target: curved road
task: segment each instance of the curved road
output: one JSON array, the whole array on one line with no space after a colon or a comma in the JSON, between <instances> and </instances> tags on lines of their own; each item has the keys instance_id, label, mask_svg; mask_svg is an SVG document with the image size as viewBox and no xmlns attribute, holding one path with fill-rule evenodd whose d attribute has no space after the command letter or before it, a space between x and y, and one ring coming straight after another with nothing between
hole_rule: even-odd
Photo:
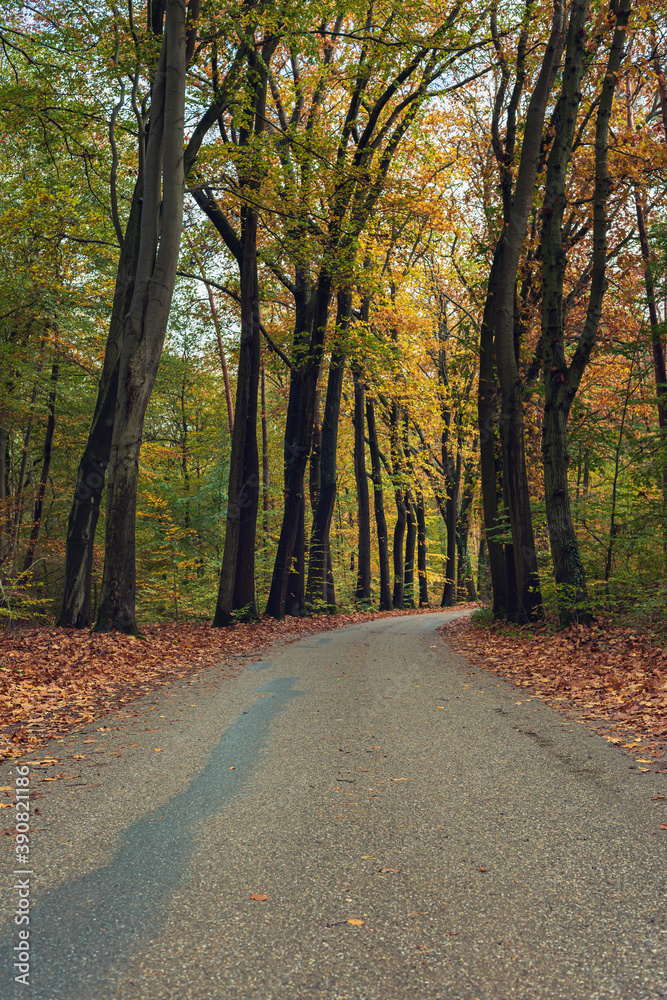
<instances>
[{"instance_id":1,"label":"curved road","mask_svg":"<svg viewBox=\"0 0 667 1000\"><path fill-rule=\"evenodd\" d=\"M468 1000L640 1000L666 997L665 841L664 776L632 770L633 760L604 740L451 653L434 630L454 614L390 618L313 636L281 648L228 682L216 670L163 689L160 694L47 749L62 762L47 771L35 768L31 785L39 794L31 844L32 903L30 987L13 982L14 843L2 838L4 924L0 938L0 996L55 1000ZM14 772L4 764L0 784L10 786ZM47 785L39 779L56 772L64 777Z\"/></svg>"}]
</instances>

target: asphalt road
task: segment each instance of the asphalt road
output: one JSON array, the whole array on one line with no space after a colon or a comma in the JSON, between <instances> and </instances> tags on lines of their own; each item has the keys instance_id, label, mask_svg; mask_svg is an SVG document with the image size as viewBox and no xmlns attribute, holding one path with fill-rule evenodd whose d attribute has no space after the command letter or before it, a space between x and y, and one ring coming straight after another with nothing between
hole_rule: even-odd
<instances>
[{"instance_id":1,"label":"asphalt road","mask_svg":"<svg viewBox=\"0 0 667 1000\"><path fill-rule=\"evenodd\" d=\"M162 690L160 694L46 749L60 764L32 770L32 789L38 793L31 837L30 986L14 982L15 845L8 836L0 840L4 888L0 948L0 997L42 1000L365 1000L605 1000L667 997L665 893L667 799L666 776L640 772L631 757L583 727L449 652L435 630L451 613L386 619L319 635L280 648L233 680L223 680L218 669ZM2 766L0 786L13 784L14 768Z\"/></svg>"}]
</instances>

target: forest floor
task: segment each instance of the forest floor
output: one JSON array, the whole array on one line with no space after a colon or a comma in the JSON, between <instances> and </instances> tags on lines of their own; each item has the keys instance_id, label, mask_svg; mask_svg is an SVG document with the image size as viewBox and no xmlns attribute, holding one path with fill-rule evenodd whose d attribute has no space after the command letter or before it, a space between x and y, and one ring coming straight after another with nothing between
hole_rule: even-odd
<instances>
[{"instance_id":1,"label":"forest floor","mask_svg":"<svg viewBox=\"0 0 667 1000\"><path fill-rule=\"evenodd\" d=\"M310 634L390 616L430 613L431 608L419 611L363 612L310 618L268 619L219 630L203 623L164 624L145 627L143 640L115 633L102 634L38 625L20 625L0 632L0 759L28 754L46 741L90 723L171 682L217 666L229 680L240 673L246 663L269 645L293 641ZM467 616L442 627L443 640L466 659L511 681L520 689L522 701L537 697L635 755L637 769L663 768L662 757L667 758L667 647L653 633L600 621L592 627L576 626L558 632L549 624L522 627L472 622Z\"/></svg>"},{"instance_id":2,"label":"forest floor","mask_svg":"<svg viewBox=\"0 0 667 1000\"><path fill-rule=\"evenodd\" d=\"M520 689L521 703L538 698L635 756L636 770L667 774L667 649L664 638L647 629L623 626L599 618L593 626L576 625L557 631L553 622L527 626L494 623L482 624L462 617L439 630L448 645L469 661L510 681Z\"/></svg>"}]
</instances>

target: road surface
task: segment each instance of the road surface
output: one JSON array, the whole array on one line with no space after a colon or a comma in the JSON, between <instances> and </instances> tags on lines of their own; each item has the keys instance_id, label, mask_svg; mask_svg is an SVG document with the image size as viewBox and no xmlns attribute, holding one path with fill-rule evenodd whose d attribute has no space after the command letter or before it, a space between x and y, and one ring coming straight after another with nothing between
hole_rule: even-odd
<instances>
[{"instance_id":1,"label":"road surface","mask_svg":"<svg viewBox=\"0 0 667 1000\"><path fill-rule=\"evenodd\" d=\"M5 885L0 943L0 997L42 1000L471 1000L639 1000L667 997L667 922L665 918L666 822L666 777L639 771L629 755L500 679L471 666L447 648L435 630L453 613L382 619L277 648L234 680L222 680L218 669L175 684L78 734L50 745L40 758L57 757L61 764L32 770L31 788L39 793L31 838L29 987L14 981L17 881L13 840L0 840ZM15 768L3 765L0 785L12 785Z\"/></svg>"}]
</instances>

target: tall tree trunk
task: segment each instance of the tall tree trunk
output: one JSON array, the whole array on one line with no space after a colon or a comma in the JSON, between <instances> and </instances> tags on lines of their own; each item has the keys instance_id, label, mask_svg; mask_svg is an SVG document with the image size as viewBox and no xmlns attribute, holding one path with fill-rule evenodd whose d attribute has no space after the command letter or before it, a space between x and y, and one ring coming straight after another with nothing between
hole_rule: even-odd
<instances>
[{"instance_id":1,"label":"tall tree trunk","mask_svg":"<svg viewBox=\"0 0 667 1000\"><path fill-rule=\"evenodd\" d=\"M370 607L371 599L371 539L369 493L365 454L365 385L363 372L356 362L352 367L354 390L354 464L357 499L358 527L358 559L355 601L363 607Z\"/></svg>"},{"instance_id":2,"label":"tall tree trunk","mask_svg":"<svg viewBox=\"0 0 667 1000\"><path fill-rule=\"evenodd\" d=\"M284 446L284 477L285 485L283 518L266 611L268 615L280 619L286 614L288 589L290 593L289 605L292 613L303 614L305 609L304 590L304 476L312 441L315 398L322 357L324 341L332 290L332 278L326 270L319 277L314 296L296 296L297 311L294 356L303 358L291 371ZM298 577L290 582L290 575Z\"/></svg>"},{"instance_id":3,"label":"tall tree trunk","mask_svg":"<svg viewBox=\"0 0 667 1000\"><path fill-rule=\"evenodd\" d=\"M403 606L409 608L415 608L414 577L415 550L418 532L417 519L415 511L415 505L410 491L406 490L405 495L406 523L404 577L404 589Z\"/></svg>"},{"instance_id":4,"label":"tall tree trunk","mask_svg":"<svg viewBox=\"0 0 667 1000\"><path fill-rule=\"evenodd\" d=\"M168 0L160 60L152 93L149 137L147 145L140 245L134 294L126 322L119 367L118 392L111 449L105 540L105 562L96 630L101 631L117 630L137 634L136 611L135 522L139 454L146 410L154 382L166 331L177 268L182 226L184 191L183 149L184 131L186 54L186 10L184 0Z\"/></svg>"},{"instance_id":5,"label":"tall tree trunk","mask_svg":"<svg viewBox=\"0 0 667 1000\"><path fill-rule=\"evenodd\" d=\"M429 603L427 568L427 540L425 508L423 493L420 488L416 494L415 508L418 530L417 538L419 595L419 607L427 607Z\"/></svg>"},{"instance_id":6,"label":"tall tree trunk","mask_svg":"<svg viewBox=\"0 0 667 1000\"><path fill-rule=\"evenodd\" d=\"M567 259L563 244L562 232L567 171L571 157L581 96L581 86L587 63L587 40L586 27L589 10L589 2L579 2L573 10L569 26L562 87L555 114L555 133L549 157L544 197L541 247L543 260L542 343L545 396L542 445L544 464L546 510L560 619L562 624L589 617L584 568L580 556L570 508L568 481L569 453L567 434L567 420L572 398L561 391L565 363L564 342L563 287Z\"/></svg>"},{"instance_id":7,"label":"tall tree trunk","mask_svg":"<svg viewBox=\"0 0 667 1000\"><path fill-rule=\"evenodd\" d=\"M320 487L310 535L308 579L306 603L310 610L314 610L321 601L330 613L335 613L335 608L327 606L327 569L329 565L329 544L330 528L336 496L337 472L337 448L340 408L346 355L335 348L331 355L322 427L320 474ZM336 327L343 339L349 326L351 310L351 294L338 292Z\"/></svg>"},{"instance_id":8,"label":"tall tree trunk","mask_svg":"<svg viewBox=\"0 0 667 1000\"><path fill-rule=\"evenodd\" d=\"M241 334L234 421L231 450L225 541L219 588L213 623L214 627L226 626L237 620L251 620L257 618L255 599L255 543L260 479L257 443L257 404L261 358L259 303L257 281L257 212L247 209L244 214L242 243L243 247L241 273Z\"/></svg>"},{"instance_id":9,"label":"tall tree trunk","mask_svg":"<svg viewBox=\"0 0 667 1000\"><path fill-rule=\"evenodd\" d=\"M504 546L502 540L504 529L500 508L502 493L497 477L503 473L498 461L500 446L497 427L497 393L493 351L494 309L498 290L498 253L496 253L490 270L488 288L480 334L478 398L478 416L480 447L480 468L484 529L484 536L488 557L493 613L495 618L506 618L509 604L514 602L508 591Z\"/></svg>"},{"instance_id":10,"label":"tall tree trunk","mask_svg":"<svg viewBox=\"0 0 667 1000\"><path fill-rule=\"evenodd\" d=\"M369 449L371 461L371 476L373 487L374 508L377 534L380 576L380 587L379 610L392 610L392 601L388 541L388 531L384 505L382 481L382 470L380 452L378 442L374 404L372 398L367 398L366 405L366 415L368 430Z\"/></svg>"},{"instance_id":11,"label":"tall tree trunk","mask_svg":"<svg viewBox=\"0 0 667 1000\"><path fill-rule=\"evenodd\" d=\"M125 320L133 298L139 248L143 185L139 181L135 186L117 271L115 290L102 370L94 414L85 447L79 464L74 494L69 516L66 546L63 604L57 624L62 627L89 628L91 623L91 583L95 535L111 448L118 383L118 372Z\"/></svg>"},{"instance_id":12,"label":"tall tree trunk","mask_svg":"<svg viewBox=\"0 0 667 1000\"><path fill-rule=\"evenodd\" d=\"M393 400L390 411L390 435L391 463L394 497L397 514L397 519L394 531L393 544L393 571L394 575L393 584L392 602L394 608L403 608L404 604L405 569L405 554L404 549L407 518L407 511L405 502L404 475L399 437L401 429L401 415L398 403Z\"/></svg>"},{"instance_id":13,"label":"tall tree trunk","mask_svg":"<svg viewBox=\"0 0 667 1000\"><path fill-rule=\"evenodd\" d=\"M213 622L214 627L229 625L238 620L253 620L258 618L255 595L256 532L260 490L260 475L257 439L257 422L261 361L261 325L257 265L257 243L258 215L255 205L262 180L253 170L247 177L241 175L242 198L249 198L241 207L240 274L241 336L230 462L225 542L218 595ZM241 129L239 144L243 149L264 132L269 60L278 42L269 37L262 46L262 60L252 48L248 54L247 90L252 102L253 114L251 124Z\"/></svg>"},{"instance_id":14,"label":"tall tree trunk","mask_svg":"<svg viewBox=\"0 0 667 1000\"><path fill-rule=\"evenodd\" d=\"M459 597L465 591L469 602L477 600L469 551L469 540L470 526L475 489L474 482L474 464L472 459L465 462L464 482L459 513L457 523L458 575L458 589Z\"/></svg>"},{"instance_id":15,"label":"tall tree trunk","mask_svg":"<svg viewBox=\"0 0 667 1000\"><path fill-rule=\"evenodd\" d=\"M565 177L571 154L581 93L581 84L587 60L585 30L588 11L586 5L576 7L570 23L562 92L557 106L555 135L547 170L542 236L544 285L542 315L542 335L545 395L543 430L543 447L546 510L561 625L591 619L584 569L579 550L572 516L568 482L569 452L567 424L571 407L596 339L606 282L607 240L607 205L611 183L608 165L608 136L614 93L625 50L626 31L632 0L621 0L616 12L616 25L609 54L596 118L593 259L588 307L584 326L570 364L566 359L564 343L563 288L566 258L562 242L562 223L565 200Z\"/></svg>"},{"instance_id":16,"label":"tall tree trunk","mask_svg":"<svg viewBox=\"0 0 667 1000\"><path fill-rule=\"evenodd\" d=\"M514 196L500 242L498 297L494 310L495 332L495 350L502 401L502 421L501 434L504 475L512 535L518 604L518 618L522 621L534 620L543 613L533 529L525 452L523 408L523 386L518 366L515 336L515 313L516 285L520 255L525 239L539 161L546 108L559 65L564 42L565 10L559 0L555 1L551 33L526 114L523 143Z\"/></svg>"},{"instance_id":17,"label":"tall tree trunk","mask_svg":"<svg viewBox=\"0 0 667 1000\"><path fill-rule=\"evenodd\" d=\"M449 336L446 302L441 299L438 320L438 339L439 347L437 359L438 387L440 402L441 432L441 457L445 481L445 516L446 538L445 579L441 607L451 607L454 603L456 592L456 525L458 505L458 488L457 465L453 449L452 414L448 374L447 343Z\"/></svg>"},{"instance_id":18,"label":"tall tree trunk","mask_svg":"<svg viewBox=\"0 0 667 1000\"><path fill-rule=\"evenodd\" d=\"M48 399L48 415L43 450L42 467L39 484L34 507L33 524L28 544L23 568L24 572L29 571L33 563L41 526L44 502L52 458L55 423L56 393L59 373L59 365L57 359L52 364L51 379L51 388Z\"/></svg>"},{"instance_id":19,"label":"tall tree trunk","mask_svg":"<svg viewBox=\"0 0 667 1000\"><path fill-rule=\"evenodd\" d=\"M331 605L329 597L333 592L333 576L330 553L330 528L336 496L337 476L337 447L340 411L346 355L334 347L330 363L321 436L320 484L310 537L308 579L306 602L311 611L322 601L329 612L335 613L335 606ZM352 299L351 293L339 291L337 298L336 337L338 342L344 342L350 324Z\"/></svg>"}]
</instances>

